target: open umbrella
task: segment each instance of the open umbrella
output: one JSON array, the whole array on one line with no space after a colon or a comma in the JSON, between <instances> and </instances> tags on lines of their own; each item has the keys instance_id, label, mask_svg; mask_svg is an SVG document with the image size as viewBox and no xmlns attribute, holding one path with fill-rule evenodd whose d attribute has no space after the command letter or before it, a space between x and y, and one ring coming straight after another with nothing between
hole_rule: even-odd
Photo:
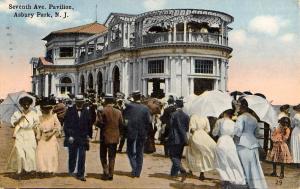
<instances>
[{"instance_id":1,"label":"open umbrella","mask_svg":"<svg viewBox=\"0 0 300 189\"><path fill-rule=\"evenodd\" d=\"M271 128L275 128L277 125L277 114L272 104L267 101L266 99L256 95L248 95L244 97L248 103L248 107L256 113L260 120L269 124Z\"/></svg>"},{"instance_id":2,"label":"open umbrella","mask_svg":"<svg viewBox=\"0 0 300 189\"><path fill-rule=\"evenodd\" d=\"M214 90L212 91L207 91L205 92L195 99L189 109L189 115L196 114L201 117L209 117L207 116L215 117L219 117L221 113L229 109L232 109L232 98L228 93L219 91L220 90Z\"/></svg>"},{"instance_id":3,"label":"open umbrella","mask_svg":"<svg viewBox=\"0 0 300 189\"><path fill-rule=\"evenodd\" d=\"M23 91L19 91L21 92L11 93L9 93L6 98L0 105L0 120L7 123L10 123L10 120L12 116L15 111L21 111L21 107L18 102L19 102L19 99L25 96L28 96L33 99L33 102L31 106L32 108L35 104L35 97L34 97Z\"/></svg>"},{"instance_id":4,"label":"open umbrella","mask_svg":"<svg viewBox=\"0 0 300 189\"><path fill-rule=\"evenodd\" d=\"M190 112L190 109L194 102L199 96L194 94L192 94L188 96L183 99L184 103L183 111L189 115L190 115L189 110Z\"/></svg>"}]
</instances>

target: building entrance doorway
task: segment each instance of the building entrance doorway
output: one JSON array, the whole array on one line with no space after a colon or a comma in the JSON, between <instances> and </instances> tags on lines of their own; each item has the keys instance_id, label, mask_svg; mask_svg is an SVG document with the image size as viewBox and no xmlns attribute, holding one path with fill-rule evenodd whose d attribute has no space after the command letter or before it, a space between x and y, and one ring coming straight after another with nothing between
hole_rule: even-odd
<instances>
[{"instance_id":1,"label":"building entrance doorway","mask_svg":"<svg viewBox=\"0 0 300 189\"><path fill-rule=\"evenodd\" d=\"M213 90L214 84L214 80L210 79L194 78L194 94L199 95L200 95L207 90Z\"/></svg>"},{"instance_id":2,"label":"building entrance doorway","mask_svg":"<svg viewBox=\"0 0 300 189\"><path fill-rule=\"evenodd\" d=\"M147 84L148 82L148 86L147 89L148 87L147 95L154 98L163 98L165 95L164 88L165 90L165 79L155 78L151 78L153 79L148 79Z\"/></svg>"}]
</instances>

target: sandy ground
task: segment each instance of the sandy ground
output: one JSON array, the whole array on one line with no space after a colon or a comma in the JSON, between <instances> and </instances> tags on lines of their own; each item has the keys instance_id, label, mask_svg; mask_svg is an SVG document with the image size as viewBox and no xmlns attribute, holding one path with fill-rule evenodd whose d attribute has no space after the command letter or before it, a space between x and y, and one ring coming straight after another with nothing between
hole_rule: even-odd
<instances>
[{"instance_id":1,"label":"sandy ground","mask_svg":"<svg viewBox=\"0 0 300 189\"><path fill-rule=\"evenodd\" d=\"M198 172L194 175L190 175L184 183L180 182L180 178L170 178L169 173L171 165L171 161L163 156L163 149L161 145L157 145L157 152L151 155L145 154L142 174L140 178L130 178L130 172L131 170L127 156L125 153L117 154L114 179L113 181L102 181L100 178L102 171L99 156L99 143L91 143L91 147L87 154L86 168L87 178L86 182L79 181L72 177L68 176L67 171L67 160L68 156L67 151L62 144L63 140L60 139L61 148L60 149L60 163L59 172L54 176L42 177L39 175L34 174L19 178L13 173L6 171L6 165L9 154L13 144L12 133L12 129L2 125L0 129L0 188L19 188L23 187L30 188L109 188L196 188L211 189L220 188L219 174L215 171L212 171L204 174L208 179L204 181L198 180ZM286 188L293 189L300 188L300 169L292 166L288 166L285 171L286 176L281 186L275 184L276 182L276 178L268 176L266 178L269 188ZM266 175L271 172L271 164L263 162L263 169Z\"/></svg>"}]
</instances>

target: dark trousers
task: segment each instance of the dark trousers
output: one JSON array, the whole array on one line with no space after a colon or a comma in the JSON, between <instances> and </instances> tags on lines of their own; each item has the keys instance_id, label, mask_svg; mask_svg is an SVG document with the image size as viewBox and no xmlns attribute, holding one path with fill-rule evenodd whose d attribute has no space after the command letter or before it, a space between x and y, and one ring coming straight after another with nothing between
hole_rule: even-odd
<instances>
[{"instance_id":1,"label":"dark trousers","mask_svg":"<svg viewBox=\"0 0 300 189\"><path fill-rule=\"evenodd\" d=\"M132 176L134 176L139 177L141 173L143 162L143 155L145 139L129 139L128 137L127 142L127 153L132 169Z\"/></svg>"},{"instance_id":2,"label":"dark trousers","mask_svg":"<svg viewBox=\"0 0 300 189\"><path fill-rule=\"evenodd\" d=\"M101 142L100 145L100 158L103 169L103 174L106 176L112 177L114 172L114 167L116 154L117 144L106 144L103 142ZM108 157L108 165L107 162L107 155Z\"/></svg>"},{"instance_id":3,"label":"dark trousers","mask_svg":"<svg viewBox=\"0 0 300 189\"><path fill-rule=\"evenodd\" d=\"M76 162L78 162L77 169L77 176L80 177L84 177L85 169L86 150L86 146L84 145L71 145L68 147L69 155L69 163L68 161L69 169L69 173L74 173L76 165Z\"/></svg>"},{"instance_id":4,"label":"dark trousers","mask_svg":"<svg viewBox=\"0 0 300 189\"><path fill-rule=\"evenodd\" d=\"M172 162L171 172L171 176L177 176L179 171L182 173L186 173L186 171L183 167L181 163L182 155L184 147L185 146L181 144L175 145L169 145L169 155Z\"/></svg>"},{"instance_id":5,"label":"dark trousers","mask_svg":"<svg viewBox=\"0 0 300 189\"><path fill-rule=\"evenodd\" d=\"M118 151L121 152L123 148L126 138L126 136L122 136L120 140L120 143L118 147Z\"/></svg>"}]
</instances>

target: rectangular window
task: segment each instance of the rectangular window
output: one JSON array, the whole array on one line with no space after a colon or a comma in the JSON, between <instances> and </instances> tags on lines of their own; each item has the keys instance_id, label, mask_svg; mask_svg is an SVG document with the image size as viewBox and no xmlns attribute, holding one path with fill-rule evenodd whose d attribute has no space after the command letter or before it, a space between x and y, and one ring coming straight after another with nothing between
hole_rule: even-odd
<instances>
[{"instance_id":1,"label":"rectangular window","mask_svg":"<svg viewBox=\"0 0 300 189\"><path fill-rule=\"evenodd\" d=\"M213 74L213 61L211 60L201 60L197 59L199 60L195 60L195 73L209 74Z\"/></svg>"},{"instance_id":2,"label":"rectangular window","mask_svg":"<svg viewBox=\"0 0 300 189\"><path fill-rule=\"evenodd\" d=\"M60 54L59 52L60 57L73 57L73 47L61 47L60 50Z\"/></svg>"},{"instance_id":3,"label":"rectangular window","mask_svg":"<svg viewBox=\"0 0 300 189\"><path fill-rule=\"evenodd\" d=\"M164 60L151 60L149 61L148 62L148 72L149 74L156 73L164 73Z\"/></svg>"}]
</instances>

